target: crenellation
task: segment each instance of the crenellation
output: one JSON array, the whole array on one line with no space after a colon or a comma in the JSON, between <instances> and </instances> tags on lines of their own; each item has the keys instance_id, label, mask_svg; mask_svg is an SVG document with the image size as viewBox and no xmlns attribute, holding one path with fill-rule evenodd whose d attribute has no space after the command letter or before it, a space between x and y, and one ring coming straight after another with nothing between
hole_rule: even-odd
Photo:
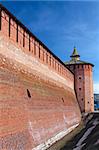
<instances>
[{"instance_id":1,"label":"crenellation","mask_svg":"<svg viewBox=\"0 0 99 150\"><path fill-rule=\"evenodd\" d=\"M45 49L39 41L38 41L29 33L28 32L23 26L21 26L19 22L17 22L15 18L10 15L9 16L9 12L7 15L7 11L1 10L1 30L3 33L5 35L11 39L9 40L11 40L17 43L24 52L30 55L30 54L34 57L35 57L39 60L46 65L47 65L53 70L54 70L61 75L62 75L64 76L65 74L61 72L63 64L60 63L56 58L52 56L52 54ZM65 70L67 70L66 67Z\"/></svg>"},{"instance_id":2,"label":"crenellation","mask_svg":"<svg viewBox=\"0 0 99 150\"><path fill-rule=\"evenodd\" d=\"M0 110L1 114L0 121L1 122L0 127L2 130L0 134L0 150L3 149L9 150L13 149L17 150L21 149L28 150L42 150L46 149L49 147L58 140L59 140L66 135L76 127L78 126L81 120L81 114L77 100L74 88L74 75L71 71L67 69L64 63L56 56L38 39L22 24L8 11L0 5L4 17L0 18L1 22L0 39L0 106ZM89 105L88 101L86 105ZM82 99L84 99L83 96L82 94ZM81 91L82 93L82 86Z\"/></svg>"},{"instance_id":3,"label":"crenellation","mask_svg":"<svg viewBox=\"0 0 99 150\"><path fill-rule=\"evenodd\" d=\"M8 29L9 16L3 11L1 11L1 28L2 32L6 35L4 36L9 36L9 32L8 34L9 28Z\"/></svg>"},{"instance_id":4,"label":"crenellation","mask_svg":"<svg viewBox=\"0 0 99 150\"><path fill-rule=\"evenodd\" d=\"M10 25L10 31L9 35L12 41L13 40L15 42L16 42L16 38L17 30L17 25L15 21L11 19L10 22L11 22Z\"/></svg>"}]
</instances>

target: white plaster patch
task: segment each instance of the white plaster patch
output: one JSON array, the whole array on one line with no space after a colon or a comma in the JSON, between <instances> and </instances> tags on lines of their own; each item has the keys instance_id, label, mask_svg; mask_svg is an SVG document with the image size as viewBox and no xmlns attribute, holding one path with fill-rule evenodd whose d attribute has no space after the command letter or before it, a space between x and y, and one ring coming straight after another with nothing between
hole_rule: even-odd
<instances>
[{"instance_id":1,"label":"white plaster patch","mask_svg":"<svg viewBox=\"0 0 99 150\"><path fill-rule=\"evenodd\" d=\"M93 122L93 126L88 129L84 134L81 139L80 139L76 145L76 147L78 147L79 148L82 144L84 140L89 136L87 135L91 135L90 134L94 128L95 128L98 123L99 123L97 119ZM75 148L74 148L73 150L80 150Z\"/></svg>"},{"instance_id":2,"label":"white plaster patch","mask_svg":"<svg viewBox=\"0 0 99 150\"><path fill-rule=\"evenodd\" d=\"M33 130L32 126L32 122L30 121L29 120L28 126L29 132L33 139L34 140Z\"/></svg>"},{"instance_id":3,"label":"white plaster patch","mask_svg":"<svg viewBox=\"0 0 99 150\"><path fill-rule=\"evenodd\" d=\"M47 149L53 144L57 141L61 139L66 135L76 128L79 124L75 124L75 125L59 133L53 137L43 143L32 149L33 150L46 150Z\"/></svg>"},{"instance_id":4,"label":"white plaster patch","mask_svg":"<svg viewBox=\"0 0 99 150\"><path fill-rule=\"evenodd\" d=\"M39 142L41 139L41 137L39 131L35 132L37 131L33 130L33 125L31 121L28 122L28 127L30 135L31 135L33 140L35 141L35 140Z\"/></svg>"}]
</instances>

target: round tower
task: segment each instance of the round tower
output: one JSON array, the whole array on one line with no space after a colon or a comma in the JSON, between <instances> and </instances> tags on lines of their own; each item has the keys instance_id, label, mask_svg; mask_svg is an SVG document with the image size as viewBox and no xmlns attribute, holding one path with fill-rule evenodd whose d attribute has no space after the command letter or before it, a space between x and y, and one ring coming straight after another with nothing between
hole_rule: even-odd
<instances>
[{"instance_id":1,"label":"round tower","mask_svg":"<svg viewBox=\"0 0 99 150\"><path fill-rule=\"evenodd\" d=\"M94 110L94 104L93 87L93 81L92 72L92 68L94 65L90 63L83 61L80 60L80 55L78 53L76 48L74 46L74 49L72 54L71 57L70 55L71 59L70 61L65 63L67 67L68 68L74 73L74 77L75 87L74 86L76 94L79 105L82 113L84 112L85 113L93 112Z\"/></svg>"}]
</instances>

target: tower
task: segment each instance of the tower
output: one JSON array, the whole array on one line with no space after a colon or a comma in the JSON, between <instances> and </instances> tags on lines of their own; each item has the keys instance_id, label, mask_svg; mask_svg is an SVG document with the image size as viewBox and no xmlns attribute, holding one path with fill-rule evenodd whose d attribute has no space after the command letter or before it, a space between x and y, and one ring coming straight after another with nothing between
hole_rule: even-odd
<instances>
[{"instance_id":1,"label":"tower","mask_svg":"<svg viewBox=\"0 0 99 150\"><path fill-rule=\"evenodd\" d=\"M82 113L86 113L93 112L94 110L94 104L93 87L93 81L92 72L92 68L94 65L90 63L83 61L80 60L80 55L78 53L76 48L74 46L74 49L72 54L71 57L70 55L71 59L69 62L65 62L65 63L68 69L69 68L74 74L75 90L78 102Z\"/></svg>"}]
</instances>

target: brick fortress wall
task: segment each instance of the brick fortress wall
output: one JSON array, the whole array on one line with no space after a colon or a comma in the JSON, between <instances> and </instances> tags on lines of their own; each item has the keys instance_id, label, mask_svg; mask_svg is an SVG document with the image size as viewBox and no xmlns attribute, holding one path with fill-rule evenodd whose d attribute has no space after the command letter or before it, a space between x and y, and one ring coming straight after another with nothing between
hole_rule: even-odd
<instances>
[{"instance_id":1,"label":"brick fortress wall","mask_svg":"<svg viewBox=\"0 0 99 150\"><path fill-rule=\"evenodd\" d=\"M22 24L11 14L3 7L1 6L0 13L0 116L0 150L12 150L10 149L19 150L21 149L26 150L39 149L39 150L48 148L52 144L61 138L69 132L79 124L81 118L78 104L76 100L74 89L74 75L69 71L58 57L57 57Z\"/></svg>"}]
</instances>

